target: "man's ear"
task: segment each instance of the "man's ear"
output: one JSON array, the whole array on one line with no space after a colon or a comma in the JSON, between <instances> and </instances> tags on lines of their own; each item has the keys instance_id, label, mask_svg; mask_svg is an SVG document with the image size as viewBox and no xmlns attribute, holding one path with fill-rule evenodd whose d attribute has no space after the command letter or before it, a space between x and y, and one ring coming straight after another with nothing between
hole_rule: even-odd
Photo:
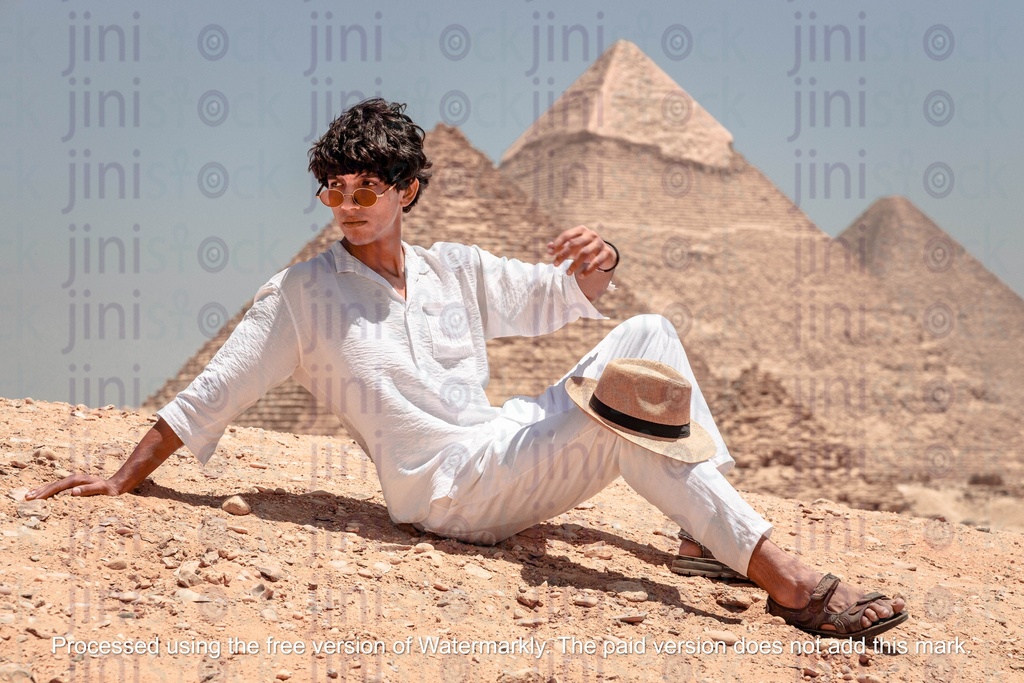
<instances>
[{"instance_id":1,"label":"man's ear","mask_svg":"<svg viewBox=\"0 0 1024 683\"><path fill-rule=\"evenodd\" d=\"M414 200L418 193L419 187L419 183L418 179L414 178L406 189L402 191L401 203L402 207L406 207Z\"/></svg>"}]
</instances>

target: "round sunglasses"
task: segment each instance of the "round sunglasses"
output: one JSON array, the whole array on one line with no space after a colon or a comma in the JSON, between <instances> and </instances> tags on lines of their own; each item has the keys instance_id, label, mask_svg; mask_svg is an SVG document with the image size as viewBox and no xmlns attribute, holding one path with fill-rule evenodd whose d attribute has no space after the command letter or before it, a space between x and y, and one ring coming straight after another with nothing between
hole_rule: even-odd
<instances>
[{"instance_id":1,"label":"round sunglasses","mask_svg":"<svg viewBox=\"0 0 1024 683\"><path fill-rule=\"evenodd\" d=\"M368 188L357 188L351 193L343 193L340 189L334 188L328 188L322 184L316 195L324 205L333 208L343 205L345 197L350 196L357 207L368 208L376 204L378 198L384 195L394 185L389 185L379 194Z\"/></svg>"}]
</instances>

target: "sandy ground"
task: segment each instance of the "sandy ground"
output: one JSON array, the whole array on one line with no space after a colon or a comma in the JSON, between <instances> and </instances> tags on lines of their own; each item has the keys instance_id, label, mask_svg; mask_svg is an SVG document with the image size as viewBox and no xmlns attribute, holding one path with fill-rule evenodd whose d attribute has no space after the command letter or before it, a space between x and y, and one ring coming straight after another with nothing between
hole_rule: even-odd
<instances>
[{"instance_id":1,"label":"sandy ground","mask_svg":"<svg viewBox=\"0 0 1024 683\"><path fill-rule=\"evenodd\" d=\"M676 528L620 481L577 509L489 548L440 539L390 522L372 466L351 441L238 428L226 434L215 457L204 470L185 450L175 455L134 493L116 499L59 497L43 502L19 502L25 491L69 471L114 472L152 421L137 413L0 398L0 481L0 681L541 681L1024 681L1022 533L847 507L827 500L796 500L749 494L750 502L777 526L772 538L810 563L870 588L906 597L912 619L858 653L849 641L815 640L765 614L765 594L754 586L678 576L669 572ZM234 516L220 507L238 494L252 511ZM100 648L126 649L126 642L149 653L100 653Z\"/></svg>"}]
</instances>

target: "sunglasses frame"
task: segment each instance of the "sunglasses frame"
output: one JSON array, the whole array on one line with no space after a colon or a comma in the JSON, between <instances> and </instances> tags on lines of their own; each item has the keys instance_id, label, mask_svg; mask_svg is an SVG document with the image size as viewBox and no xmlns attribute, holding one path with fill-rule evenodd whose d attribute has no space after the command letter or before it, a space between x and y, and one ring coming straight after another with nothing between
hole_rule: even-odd
<instances>
[{"instance_id":1,"label":"sunglasses frame","mask_svg":"<svg viewBox=\"0 0 1024 683\"><path fill-rule=\"evenodd\" d=\"M346 197L352 197L353 203L359 208L369 208L375 205L381 196L382 196L395 185L389 185L379 194L368 188L357 188L351 193L345 193L336 188L330 188L322 181L321 185L315 196L320 199L323 204L330 208L336 208L343 205ZM332 192L336 192L342 195L342 200L336 204L329 204L323 194L325 190ZM374 200L368 204L363 204L356 200L355 193L364 191L374 196Z\"/></svg>"}]
</instances>

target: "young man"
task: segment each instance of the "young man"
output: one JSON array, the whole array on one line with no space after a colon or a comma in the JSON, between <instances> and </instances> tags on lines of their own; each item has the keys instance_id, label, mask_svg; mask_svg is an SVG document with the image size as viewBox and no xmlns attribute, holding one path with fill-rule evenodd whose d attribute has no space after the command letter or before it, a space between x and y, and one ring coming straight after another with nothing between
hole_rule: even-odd
<instances>
[{"instance_id":1,"label":"young man","mask_svg":"<svg viewBox=\"0 0 1024 683\"><path fill-rule=\"evenodd\" d=\"M32 491L27 498L46 498L69 488L75 496L116 495L130 491L183 444L205 464L228 424L268 390L292 376L333 411L374 462L391 519L468 542L493 543L569 509L599 492L619 476L693 536L679 550L685 556L711 555L768 591L770 610L810 633L872 636L904 620L903 600L868 594L809 569L767 540L772 527L741 498L721 474L734 464L702 396L675 330L660 316L638 316L618 326L559 381L537 398L515 397L499 407L490 405L484 392L488 377L485 340L501 336L546 334L580 317L602 318L592 304L607 288L619 260L618 251L584 225L566 230L548 245L552 264L529 264L497 257L475 247L441 242L426 250L402 242L402 219L429 184L429 163L422 150L423 131L404 114L404 106L374 98L345 111L310 151L309 169L322 184L319 195L345 236L322 255L277 274L258 292L254 304L206 369L167 406L123 466L109 480L80 473ZM604 426L575 405L567 388L571 376L596 381L610 362L633 357L681 375L692 386L691 421L707 439L708 455L685 462L668 458Z\"/></svg>"}]
</instances>

